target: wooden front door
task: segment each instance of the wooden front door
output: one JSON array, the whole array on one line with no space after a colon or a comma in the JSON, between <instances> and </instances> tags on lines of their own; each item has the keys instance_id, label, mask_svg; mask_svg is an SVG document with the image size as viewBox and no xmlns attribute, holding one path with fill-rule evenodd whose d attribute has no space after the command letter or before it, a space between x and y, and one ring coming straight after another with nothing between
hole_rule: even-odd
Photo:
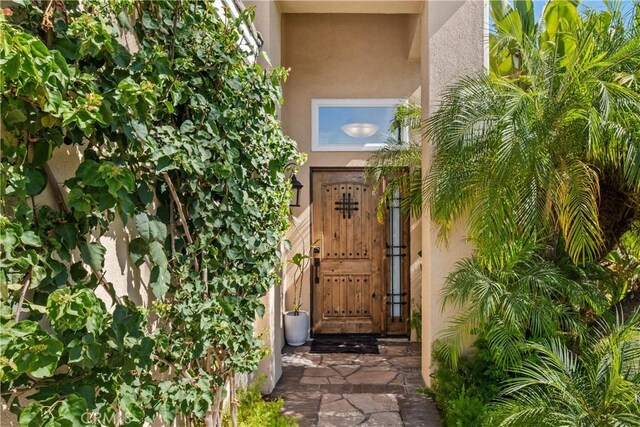
<instances>
[{"instance_id":1,"label":"wooden front door","mask_svg":"<svg viewBox=\"0 0 640 427\"><path fill-rule=\"evenodd\" d=\"M316 242L315 265L312 280L313 304L313 333L382 333L384 326L383 316L384 290L383 284L384 266L384 227L376 220L376 198L364 183L363 170L350 171L314 171L312 177L312 193L313 210L312 241Z\"/></svg>"}]
</instances>

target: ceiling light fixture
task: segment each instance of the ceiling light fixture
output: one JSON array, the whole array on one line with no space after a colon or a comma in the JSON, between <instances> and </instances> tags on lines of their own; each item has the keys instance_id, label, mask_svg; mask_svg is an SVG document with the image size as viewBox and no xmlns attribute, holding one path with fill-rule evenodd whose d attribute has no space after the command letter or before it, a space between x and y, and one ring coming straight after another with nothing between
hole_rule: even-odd
<instances>
[{"instance_id":1,"label":"ceiling light fixture","mask_svg":"<svg viewBox=\"0 0 640 427\"><path fill-rule=\"evenodd\" d=\"M351 137L356 138L365 138L374 135L380 127L372 123L350 123L341 127L341 130Z\"/></svg>"}]
</instances>

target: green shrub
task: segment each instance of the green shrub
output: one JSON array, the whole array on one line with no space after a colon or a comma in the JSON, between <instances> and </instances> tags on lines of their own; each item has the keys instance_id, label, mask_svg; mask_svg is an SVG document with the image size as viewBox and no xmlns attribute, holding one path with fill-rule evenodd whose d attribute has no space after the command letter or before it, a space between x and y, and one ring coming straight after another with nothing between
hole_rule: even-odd
<instances>
[{"instance_id":1,"label":"green shrub","mask_svg":"<svg viewBox=\"0 0 640 427\"><path fill-rule=\"evenodd\" d=\"M412 306L412 310L409 322L410 328L416 331L417 341L421 341L422 335L422 311L421 304L414 301Z\"/></svg>"},{"instance_id":2,"label":"green shrub","mask_svg":"<svg viewBox=\"0 0 640 427\"><path fill-rule=\"evenodd\" d=\"M238 397L239 401L237 419L238 427L297 427L298 425L293 417L287 416L282 414L284 403L284 399L265 400L260 390L265 378L261 377L250 387L246 390L240 393ZM231 417L228 412L224 419L224 426L228 427L232 426Z\"/></svg>"},{"instance_id":3,"label":"green shrub","mask_svg":"<svg viewBox=\"0 0 640 427\"><path fill-rule=\"evenodd\" d=\"M576 348L570 348L558 338L551 338L538 343L530 342L528 346L535 357L524 361L521 366L514 369L514 377L507 382L501 395L496 401L490 421L485 425L496 426L524 427L586 426L640 426L640 315L639 311L626 319L619 313L614 321L599 320L591 329L589 336Z\"/></svg>"},{"instance_id":4,"label":"green shrub","mask_svg":"<svg viewBox=\"0 0 640 427\"><path fill-rule=\"evenodd\" d=\"M508 378L506 371L497 366L485 340L479 337L471 351L461 357L456 368L452 368L437 356L438 352L434 351L434 358L437 368L431 375L432 379L432 387L423 391L432 397L442 413L443 422L446 427L464 427L481 425L489 412L489 402L499 394L502 382Z\"/></svg>"}]
</instances>

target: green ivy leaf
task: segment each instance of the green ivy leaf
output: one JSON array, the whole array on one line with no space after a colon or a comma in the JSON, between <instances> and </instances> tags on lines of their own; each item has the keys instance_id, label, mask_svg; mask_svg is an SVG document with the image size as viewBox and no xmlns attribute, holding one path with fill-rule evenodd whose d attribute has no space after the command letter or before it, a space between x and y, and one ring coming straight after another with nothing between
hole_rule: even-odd
<instances>
[{"instance_id":1,"label":"green ivy leaf","mask_svg":"<svg viewBox=\"0 0 640 427\"><path fill-rule=\"evenodd\" d=\"M79 283L80 282L87 277L88 273L82 262L79 261L71 265L70 269L71 277L72 278L74 282Z\"/></svg>"},{"instance_id":2,"label":"green ivy leaf","mask_svg":"<svg viewBox=\"0 0 640 427\"><path fill-rule=\"evenodd\" d=\"M130 257L136 266L141 266L144 262L144 256L149 253L149 243L144 239L140 237L134 239L130 242L128 246L129 252Z\"/></svg>"},{"instance_id":3,"label":"green ivy leaf","mask_svg":"<svg viewBox=\"0 0 640 427\"><path fill-rule=\"evenodd\" d=\"M156 265L166 270L168 264L167 258L165 254L164 247L158 242L154 241L149 244L149 255L152 262Z\"/></svg>"},{"instance_id":4,"label":"green ivy leaf","mask_svg":"<svg viewBox=\"0 0 640 427\"><path fill-rule=\"evenodd\" d=\"M99 186L103 185L102 176L100 169L100 165L96 161L89 159L82 162L78 167L76 171L76 176L82 179L82 180L86 185Z\"/></svg>"},{"instance_id":5,"label":"green ivy leaf","mask_svg":"<svg viewBox=\"0 0 640 427\"><path fill-rule=\"evenodd\" d=\"M143 141L147 139L149 134L148 130L145 124L140 122L136 120L132 120L130 123L133 130L136 135L139 139Z\"/></svg>"},{"instance_id":6,"label":"green ivy leaf","mask_svg":"<svg viewBox=\"0 0 640 427\"><path fill-rule=\"evenodd\" d=\"M164 242L167 236L167 228L165 223L152 219L147 213L142 213L135 216L135 221L138 232L140 236L149 242L154 241Z\"/></svg>"},{"instance_id":7,"label":"green ivy leaf","mask_svg":"<svg viewBox=\"0 0 640 427\"><path fill-rule=\"evenodd\" d=\"M161 299L166 293L169 289L170 281L170 275L168 271L164 268L157 265L152 268L150 279L150 284L152 291L156 298Z\"/></svg>"},{"instance_id":8,"label":"green ivy leaf","mask_svg":"<svg viewBox=\"0 0 640 427\"><path fill-rule=\"evenodd\" d=\"M70 394L62 402L59 407L57 419L67 421L69 422L63 424L73 427L84 427L86 423L83 416L88 410L86 401L81 397L75 394Z\"/></svg>"},{"instance_id":9,"label":"green ivy leaf","mask_svg":"<svg viewBox=\"0 0 640 427\"><path fill-rule=\"evenodd\" d=\"M30 320L25 320L18 322L11 321L4 324L0 331L0 380L5 381L14 379L23 373L27 372L39 378L49 377L53 375L57 367L63 348L62 343L42 329L38 323Z\"/></svg>"},{"instance_id":10,"label":"green ivy leaf","mask_svg":"<svg viewBox=\"0 0 640 427\"><path fill-rule=\"evenodd\" d=\"M91 334L86 334L80 339L73 339L67 346L69 353L69 363L72 364L77 365L85 369L90 369L100 364L103 354L101 346L99 342L95 340L94 336Z\"/></svg>"},{"instance_id":11,"label":"green ivy leaf","mask_svg":"<svg viewBox=\"0 0 640 427\"><path fill-rule=\"evenodd\" d=\"M20 240L24 245L28 246L37 247L41 247L42 243L39 237L32 231L26 231L20 236Z\"/></svg>"},{"instance_id":12,"label":"green ivy leaf","mask_svg":"<svg viewBox=\"0 0 640 427\"><path fill-rule=\"evenodd\" d=\"M150 204L153 200L153 196L154 196L153 192L146 183L142 182L138 182L136 185L136 192L141 202L145 205Z\"/></svg>"},{"instance_id":13,"label":"green ivy leaf","mask_svg":"<svg viewBox=\"0 0 640 427\"><path fill-rule=\"evenodd\" d=\"M68 203L70 208L74 210L77 218L80 218L84 216L92 210L92 200L91 196L85 193L79 188L72 188L68 196Z\"/></svg>"},{"instance_id":14,"label":"green ivy leaf","mask_svg":"<svg viewBox=\"0 0 640 427\"><path fill-rule=\"evenodd\" d=\"M54 284L59 287L67 283L69 275L69 270L67 265L54 259L49 259L47 262L50 268L49 276L53 279Z\"/></svg>"},{"instance_id":15,"label":"green ivy leaf","mask_svg":"<svg viewBox=\"0 0 640 427\"><path fill-rule=\"evenodd\" d=\"M13 126L17 124L25 122L27 119L26 115L20 110L16 108L9 103L5 108L6 110L4 114L4 121L7 126ZM4 64L6 65L10 63Z\"/></svg>"},{"instance_id":16,"label":"green ivy leaf","mask_svg":"<svg viewBox=\"0 0 640 427\"><path fill-rule=\"evenodd\" d=\"M104 329L107 318L107 311L103 301L98 298L92 290L88 289L65 288L54 291L49 297L47 304L47 313L55 330L59 332L63 332L67 330L77 331L85 329L91 333L101 333Z\"/></svg>"},{"instance_id":17,"label":"green ivy leaf","mask_svg":"<svg viewBox=\"0 0 640 427\"><path fill-rule=\"evenodd\" d=\"M55 229L56 234L60 237L61 243L66 246L67 249L72 249L76 247L77 243L77 236L79 232L77 227L75 224L67 223L58 225Z\"/></svg>"},{"instance_id":18,"label":"green ivy leaf","mask_svg":"<svg viewBox=\"0 0 640 427\"><path fill-rule=\"evenodd\" d=\"M88 242L81 245L80 249L81 253L81 259L93 269L93 270L98 271L102 270L104 266L104 258L106 251L103 245L98 242Z\"/></svg>"},{"instance_id":19,"label":"green ivy leaf","mask_svg":"<svg viewBox=\"0 0 640 427\"><path fill-rule=\"evenodd\" d=\"M47 271L44 267L37 265L32 267L31 274L31 283L30 287L33 289L38 287L41 282L47 277Z\"/></svg>"},{"instance_id":20,"label":"green ivy leaf","mask_svg":"<svg viewBox=\"0 0 640 427\"><path fill-rule=\"evenodd\" d=\"M25 407L21 412L18 421L21 426L38 427L44 425L44 406L37 402L32 402Z\"/></svg>"},{"instance_id":21,"label":"green ivy leaf","mask_svg":"<svg viewBox=\"0 0 640 427\"><path fill-rule=\"evenodd\" d=\"M95 391L93 386L88 384L83 384L75 388L75 392L82 398L87 402L89 409L95 409Z\"/></svg>"},{"instance_id":22,"label":"green ivy leaf","mask_svg":"<svg viewBox=\"0 0 640 427\"><path fill-rule=\"evenodd\" d=\"M46 188L47 182L47 177L45 173L41 170L36 168L28 168L25 172L28 182L25 187L27 195L32 196L38 195Z\"/></svg>"}]
</instances>

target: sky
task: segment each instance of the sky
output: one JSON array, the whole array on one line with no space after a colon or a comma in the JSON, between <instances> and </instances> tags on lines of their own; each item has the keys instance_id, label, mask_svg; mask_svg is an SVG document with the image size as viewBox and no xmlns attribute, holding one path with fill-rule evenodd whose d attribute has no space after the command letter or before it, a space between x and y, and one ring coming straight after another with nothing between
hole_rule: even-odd
<instances>
[{"instance_id":1,"label":"sky","mask_svg":"<svg viewBox=\"0 0 640 427\"><path fill-rule=\"evenodd\" d=\"M604 1L600 0L582 0L580 8L583 9L587 7L592 8L597 10L601 10L606 8ZM547 1L545 0L534 0L534 9L537 21ZM623 6L623 10L628 11L633 7L633 2L630 0L619 0Z\"/></svg>"}]
</instances>

